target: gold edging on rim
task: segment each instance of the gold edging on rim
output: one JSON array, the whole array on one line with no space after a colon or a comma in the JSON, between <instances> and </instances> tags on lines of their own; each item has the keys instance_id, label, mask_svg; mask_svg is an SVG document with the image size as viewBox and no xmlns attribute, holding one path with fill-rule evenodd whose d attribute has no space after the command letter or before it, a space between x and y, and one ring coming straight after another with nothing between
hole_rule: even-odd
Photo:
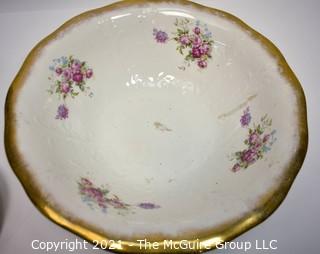
<instances>
[{"instance_id":1,"label":"gold edging on rim","mask_svg":"<svg viewBox=\"0 0 320 254\"><path fill-rule=\"evenodd\" d=\"M5 126L4 137L6 153L11 167L23 186L28 196L41 213L57 224L91 242L94 240L100 242L104 240L116 239L108 237L106 233L102 232L80 220L74 219L63 215L57 207L49 204L46 197L42 193L40 189L36 184L25 163L22 155L19 151L16 136L16 118L15 109L17 97L32 66L43 48L52 41L58 38L60 33L80 22L94 16L117 9L137 5L142 5L150 3L172 3L182 5L189 5L197 9L214 15L218 15L233 22L245 31L249 32L252 37L260 42L268 53L274 57L279 67L282 71L281 73L287 80L295 92L297 103L298 132L297 133L298 142L297 149L287 167L284 176L280 179L281 183L275 188L263 196L254 210L243 216L240 220L236 220L225 224L210 230L206 230L200 233L195 231L191 234L179 236L179 239L187 239L190 244L200 244L208 246L212 249L216 247L216 244L222 241L229 241L262 222L274 212L279 206L286 196L291 186L303 163L307 151L308 141L307 113L304 92L298 80L278 48L270 41L238 18L226 12L184 0L125 0L127 1L117 2L107 6L85 12L69 20L56 30L37 44L30 52L12 83L8 92L5 105ZM114 245L114 252L137 253L167 253L190 252L194 253L206 251L207 249L202 248L195 250L165 249L163 245L164 236L158 235L151 236L152 241L160 242L160 249L140 249L138 243L133 241L127 240L121 241L121 245ZM180 243L177 239L173 243Z\"/></svg>"}]
</instances>

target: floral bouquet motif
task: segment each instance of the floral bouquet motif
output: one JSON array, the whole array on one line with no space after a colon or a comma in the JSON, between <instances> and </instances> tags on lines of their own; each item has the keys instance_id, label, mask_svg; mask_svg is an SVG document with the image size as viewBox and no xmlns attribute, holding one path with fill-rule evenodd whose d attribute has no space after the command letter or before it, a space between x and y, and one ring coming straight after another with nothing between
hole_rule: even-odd
<instances>
[{"instance_id":1,"label":"floral bouquet motif","mask_svg":"<svg viewBox=\"0 0 320 254\"><path fill-rule=\"evenodd\" d=\"M67 57L63 56L53 60L53 64L48 68L52 71L52 75L48 78L53 81L53 83L49 90L50 95L56 93L59 97L59 99L62 99L64 103L59 106L58 109L56 119L60 119L60 120L68 118L69 110L67 107L65 102L68 97L74 98L82 92L86 94L93 95L89 92L90 88L86 83L88 79L92 78L93 74L93 70L88 66L86 62L82 61L71 56Z\"/></svg>"},{"instance_id":2,"label":"floral bouquet motif","mask_svg":"<svg viewBox=\"0 0 320 254\"><path fill-rule=\"evenodd\" d=\"M195 62L197 63L198 67L203 69L207 67L208 61L212 56L212 47L214 42L212 38L212 33L208 30L207 25L202 25L198 20L194 25L190 20L186 18L184 19L176 19L175 24L176 30L173 34L173 39L177 44L176 48L179 53L184 56L184 59L187 66L190 66L190 63ZM158 29L154 29L153 33L155 40L159 43L166 43L170 39L167 33ZM185 70L185 66L180 66L179 69Z\"/></svg>"},{"instance_id":3,"label":"floral bouquet motif","mask_svg":"<svg viewBox=\"0 0 320 254\"><path fill-rule=\"evenodd\" d=\"M236 162L233 166L231 171L236 172L241 169L245 169L259 160L262 159L265 153L271 150L271 146L273 145L276 140L275 133L276 135L276 130L270 130L272 125L272 119L265 115L260 119L260 124L254 124L250 129L249 125L251 121L251 116L249 106L243 113L240 120L241 126L248 129L248 135L244 142L247 147L243 150L236 152L232 155L232 160L236 160Z\"/></svg>"},{"instance_id":4,"label":"floral bouquet motif","mask_svg":"<svg viewBox=\"0 0 320 254\"><path fill-rule=\"evenodd\" d=\"M78 184L79 192L82 198L83 202L87 203L87 205L93 209L96 207L100 208L104 212L106 212L108 207L111 207L117 210L122 216L124 211L129 211L130 208L137 207L143 209L155 209L160 208L160 206L149 202L143 202L133 205L123 202L117 195L111 194L107 187L98 187L93 184L89 179L85 178L81 178Z\"/></svg>"}]
</instances>

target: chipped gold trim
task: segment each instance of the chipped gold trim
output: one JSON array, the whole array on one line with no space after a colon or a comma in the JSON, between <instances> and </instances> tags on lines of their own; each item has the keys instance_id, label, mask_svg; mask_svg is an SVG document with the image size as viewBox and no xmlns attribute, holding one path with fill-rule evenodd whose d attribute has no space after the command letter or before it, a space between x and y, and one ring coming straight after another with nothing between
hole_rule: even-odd
<instances>
[{"instance_id":1,"label":"chipped gold trim","mask_svg":"<svg viewBox=\"0 0 320 254\"><path fill-rule=\"evenodd\" d=\"M82 237L92 242L94 240L101 242L102 240L109 239L120 240L109 235L78 219L69 217L64 214L63 210L48 202L25 164L23 156L20 152L16 136L16 115L15 110L17 97L31 69L42 49L52 41L58 38L60 32L68 30L72 26L82 21L97 15L117 9L137 5L142 5L148 3L174 3L182 5L189 5L199 10L228 19L236 24L241 28L249 32L251 36L263 44L265 49L274 57L282 71L282 75L287 79L295 92L298 106L298 110L297 114L298 120L297 132L298 144L297 149L293 155L279 186L269 192L261 198L255 209L237 220L225 224L210 230L200 231L194 230L180 235L173 240L176 242L181 239L188 239L191 244L200 243L207 244L213 249L219 241L229 241L263 221L275 211L284 199L288 192L293 181L302 165L307 151L308 139L307 117L305 97L301 86L298 80L277 47L269 40L236 17L223 11L207 7L184 0L174 0L170 1L162 0L127 0L96 9L85 12L69 20L54 32L41 41L34 47L25 60L22 66L11 85L7 95L5 107L5 148L10 165L23 186L26 192L34 204L44 215L57 224ZM182 252L182 250L178 250L164 249L162 241L159 249L145 250L141 250L136 242L131 239L123 239L122 244L115 245L115 252L132 253L173 253ZM165 236L159 235L150 235L149 240L159 242L165 239ZM197 251L185 250L184 252L200 252L205 251L205 248Z\"/></svg>"}]
</instances>

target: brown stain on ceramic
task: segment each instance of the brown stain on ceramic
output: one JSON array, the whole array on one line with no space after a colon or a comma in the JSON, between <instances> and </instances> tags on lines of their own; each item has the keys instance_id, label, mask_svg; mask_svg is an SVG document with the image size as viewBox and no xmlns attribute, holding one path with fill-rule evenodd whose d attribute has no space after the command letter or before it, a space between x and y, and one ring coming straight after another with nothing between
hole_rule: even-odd
<instances>
[{"instance_id":1,"label":"brown stain on ceramic","mask_svg":"<svg viewBox=\"0 0 320 254\"><path fill-rule=\"evenodd\" d=\"M163 124L159 122L154 122L154 127L158 130L162 132L167 132L165 131L170 132L173 130L169 128Z\"/></svg>"},{"instance_id":2,"label":"brown stain on ceramic","mask_svg":"<svg viewBox=\"0 0 320 254\"><path fill-rule=\"evenodd\" d=\"M255 98L257 97L257 94L253 94L255 95L250 96L243 102L235 107L229 111L218 116L218 119L223 119L232 115L233 114L237 112L246 106L247 106L247 104Z\"/></svg>"}]
</instances>

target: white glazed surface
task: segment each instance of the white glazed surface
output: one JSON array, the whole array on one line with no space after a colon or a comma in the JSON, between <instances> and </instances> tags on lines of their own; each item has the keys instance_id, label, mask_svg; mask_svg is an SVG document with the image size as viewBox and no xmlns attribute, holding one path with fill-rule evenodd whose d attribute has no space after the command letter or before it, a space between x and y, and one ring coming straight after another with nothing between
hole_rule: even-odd
<instances>
[{"instance_id":1,"label":"white glazed surface","mask_svg":"<svg viewBox=\"0 0 320 254\"><path fill-rule=\"evenodd\" d=\"M84 21L63 33L45 48L34 65L19 95L17 103L17 131L18 145L31 173L51 202L61 207L67 214L83 220L114 235L127 236L134 234L160 233L174 235L190 230L211 228L229 220L234 219L253 209L260 196L278 184L277 180L282 176L298 141L295 132L297 128L295 93L287 81L283 78L275 60L267 53L265 49L246 32L223 17L215 16L185 6L156 4L138 8L133 7L100 15ZM161 45L155 41L152 31L156 28L170 32L176 29L173 24L177 18L185 17L205 23L213 34L214 46L207 68L201 69L194 64L184 70L178 69L184 58L177 52L174 40ZM88 82L94 95L90 98L81 94L74 99L68 99L69 117L63 120L55 119L57 107L60 102L57 96L48 94L50 67L53 59L70 55L87 62L94 71L94 76ZM239 119L249 105L253 122L258 122L265 113L273 120L271 127L277 131L277 140L263 158L244 170L234 173L231 169L234 163L229 159L233 153L244 149L247 130L242 128ZM91 179L97 186L106 185L110 191L129 203L150 202L160 205L159 209L145 210L133 208L134 213L118 214L118 209L108 208L106 213L89 207L81 199L77 183L82 176ZM160 131L154 123L161 123L170 130Z\"/></svg>"}]
</instances>

